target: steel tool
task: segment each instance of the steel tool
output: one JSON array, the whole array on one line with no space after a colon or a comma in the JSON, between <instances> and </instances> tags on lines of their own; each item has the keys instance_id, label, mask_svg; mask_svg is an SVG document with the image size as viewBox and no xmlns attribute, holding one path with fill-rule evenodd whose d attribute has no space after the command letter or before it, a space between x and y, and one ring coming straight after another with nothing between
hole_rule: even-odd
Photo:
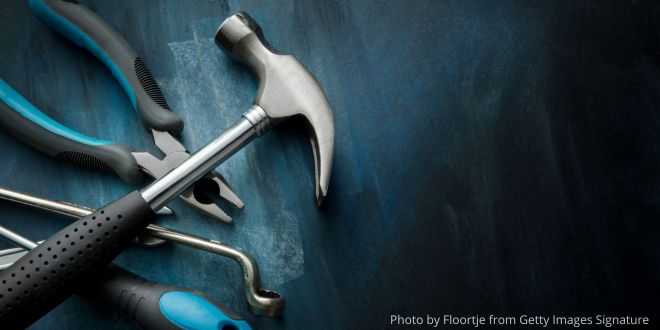
<instances>
[{"instance_id":1,"label":"steel tool","mask_svg":"<svg viewBox=\"0 0 660 330\"><path fill-rule=\"evenodd\" d=\"M149 240L168 241L207 251L233 259L240 265L242 272L246 302L250 311L259 315L272 316L278 316L283 312L285 301L278 292L262 288L258 265L254 259L244 251L220 242L165 228L152 224L148 224L143 240ZM20 192L0 186L0 199L11 201L77 219L92 213L94 210L86 207L66 202L50 200L46 198ZM22 249L8 249L0 251L0 270L7 268L27 252Z\"/></svg>"},{"instance_id":2,"label":"steel tool","mask_svg":"<svg viewBox=\"0 0 660 330\"><path fill-rule=\"evenodd\" d=\"M170 108L153 77L142 60L119 33L88 8L74 1L56 0L29 0L30 8L41 21L79 46L88 50L106 65L128 95L144 126L152 133L155 145L166 155L162 159L147 152L137 151L130 146L84 135L55 121L30 103L4 81L0 80L0 126L20 140L53 157L96 169L112 171L129 183L135 184L142 181L143 173L158 179L190 156L183 145L175 137L183 130L183 121ZM217 195L239 208L245 206L222 176L215 171L211 171L196 185L182 192L180 197L188 204L211 216L231 223L231 217L217 205L213 201Z\"/></svg>"},{"instance_id":3,"label":"steel tool","mask_svg":"<svg viewBox=\"0 0 660 330\"><path fill-rule=\"evenodd\" d=\"M37 196L22 193L6 188L0 187L0 199L3 199L41 208L43 209L43 207L39 207L41 201L47 202L47 200ZM143 234L141 234L134 238L134 243L147 247L159 247L166 243L166 241L155 237ZM53 202L55 203L59 203L62 210L62 212L56 212L64 215L66 211L75 213L77 208L79 214L82 210L86 210L86 213L79 215L78 218L90 213L94 210L92 209L67 202ZM170 215L174 214L172 210L166 207L161 207L156 213L160 215Z\"/></svg>"},{"instance_id":4,"label":"steel tool","mask_svg":"<svg viewBox=\"0 0 660 330\"><path fill-rule=\"evenodd\" d=\"M0 251L0 270L8 268L12 264L28 252L21 248L9 248ZM37 243L41 244L41 241Z\"/></svg>"},{"instance_id":5,"label":"steel tool","mask_svg":"<svg viewBox=\"0 0 660 330\"><path fill-rule=\"evenodd\" d=\"M0 274L0 292L9 292L0 298L0 323L7 324L20 328L32 323L72 294L77 279L95 276L120 253L122 249L155 218L154 211L160 208L257 136L263 134L272 126L288 118L296 116L303 118L311 130L311 139L315 162L316 188L316 200L319 205L326 195L332 162L334 127L331 110L324 93L317 82L294 56L277 54L263 42L260 28L246 13L239 13L225 20L219 29L216 39L221 46L236 59L241 59L260 76L260 86L254 106L236 123L177 167L139 191L134 191L82 218L52 236ZM70 273L67 277L60 272L43 280L32 276L35 272L33 263L42 264L46 272L58 269L65 269ZM39 289L31 295L23 295L23 289L37 282L41 283ZM3 284L1 280L10 280L15 277L23 283L9 291L10 285ZM48 250L62 245L71 247L65 253L58 253ZM61 262L49 262L55 254Z\"/></svg>"},{"instance_id":6,"label":"steel tool","mask_svg":"<svg viewBox=\"0 0 660 330\"><path fill-rule=\"evenodd\" d=\"M242 318L225 306L216 302L211 298L200 292L181 287L163 284L145 279L112 263L105 269L102 277L84 284L78 292L91 300L115 309L134 321L140 328L148 330L185 329L213 330L230 328L247 330L252 328ZM29 250L35 248L38 244L0 225L0 236L20 247Z\"/></svg>"}]
</instances>

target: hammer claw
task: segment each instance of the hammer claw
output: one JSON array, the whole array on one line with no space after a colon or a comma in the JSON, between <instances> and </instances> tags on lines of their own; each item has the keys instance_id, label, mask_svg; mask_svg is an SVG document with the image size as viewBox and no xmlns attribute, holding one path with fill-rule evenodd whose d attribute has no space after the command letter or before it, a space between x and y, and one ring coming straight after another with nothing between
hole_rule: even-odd
<instances>
[{"instance_id":1,"label":"hammer claw","mask_svg":"<svg viewBox=\"0 0 660 330\"><path fill-rule=\"evenodd\" d=\"M327 194L333 157L334 139L334 126L332 110L324 92L317 81L295 56L281 54L267 44L257 23L245 13L240 12L225 20L220 26L215 37L216 43L231 57L247 65L259 78L259 88L252 107L237 121L218 136L162 177L139 192L152 209L160 208L181 192L185 192L187 202L204 208L195 197L189 187L194 184L207 173L212 172L216 167L254 139L281 122L292 117L303 117L311 129L311 137L315 168L315 189L316 201L319 206ZM210 206L215 214L230 218L217 207ZM223 193L222 184L219 194Z\"/></svg>"},{"instance_id":2,"label":"hammer claw","mask_svg":"<svg viewBox=\"0 0 660 330\"><path fill-rule=\"evenodd\" d=\"M218 29L215 38L216 42L229 56L250 68L259 77L259 87L252 109L263 111L268 118L268 122L276 125L287 118L302 116L311 129L310 136L315 167L316 201L319 206L327 194L332 164L334 144L334 124L332 110L322 88L306 67L295 56L280 53L265 41L261 28L247 13L240 12L225 20ZM244 115L253 124L257 123L248 116Z\"/></svg>"}]
</instances>

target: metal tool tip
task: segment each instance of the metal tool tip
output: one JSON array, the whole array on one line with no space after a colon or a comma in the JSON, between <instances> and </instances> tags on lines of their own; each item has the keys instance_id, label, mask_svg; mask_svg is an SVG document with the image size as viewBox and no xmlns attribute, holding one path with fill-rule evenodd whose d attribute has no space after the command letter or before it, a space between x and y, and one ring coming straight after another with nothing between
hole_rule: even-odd
<instances>
[{"instance_id":1,"label":"metal tool tip","mask_svg":"<svg viewBox=\"0 0 660 330\"><path fill-rule=\"evenodd\" d=\"M168 207L161 207L156 213L160 215L173 215L176 213L173 210Z\"/></svg>"},{"instance_id":2,"label":"metal tool tip","mask_svg":"<svg viewBox=\"0 0 660 330\"><path fill-rule=\"evenodd\" d=\"M320 187L318 187L316 193L316 205L320 207L325 198L327 194L327 192L322 190Z\"/></svg>"},{"instance_id":3,"label":"metal tool tip","mask_svg":"<svg viewBox=\"0 0 660 330\"><path fill-rule=\"evenodd\" d=\"M248 309L253 313L257 315L276 317L281 315L285 307L285 300L280 294L274 291L261 288L258 288L254 296L248 297Z\"/></svg>"},{"instance_id":4,"label":"metal tool tip","mask_svg":"<svg viewBox=\"0 0 660 330\"><path fill-rule=\"evenodd\" d=\"M312 148L315 167L315 194L317 207L321 205L327 195L329 185L331 168L332 168L333 144L332 142L327 142L323 145L319 144L317 139L313 137L310 139Z\"/></svg>"}]
</instances>

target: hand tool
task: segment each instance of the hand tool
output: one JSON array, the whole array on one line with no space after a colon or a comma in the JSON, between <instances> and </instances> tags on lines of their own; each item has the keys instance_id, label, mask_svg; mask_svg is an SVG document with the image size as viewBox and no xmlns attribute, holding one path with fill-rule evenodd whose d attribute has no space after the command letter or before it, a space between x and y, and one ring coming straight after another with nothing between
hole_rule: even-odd
<instances>
[{"instance_id":1,"label":"hand tool","mask_svg":"<svg viewBox=\"0 0 660 330\"><path fill-rule=\"evenodd\" d=\"M99 279L94 279L82 285L78 293L92 300L117 310L134 321L140 328L148 330L175 329L205 329L210 330L225 329L231 326L235 329L252 329L249 325L237 314L203 294L186 288L163 284L147 280L114 264L110 264ZM0 225L0 235L16 245L28 250L35 248L38 244Z\"/></svg>"},{"instance_id":2,"label":"hand tool","mask_svg":"<svg viewBox=\"0 0 660 330\"><path fill-rule=\"evenodd\" d=\"M277 54L263 42L260 27L246 13L239 13L225 20L219 29L215 40L236 59L241 59L260 76L260 85L255 103L238 122L162 177L140 190L132 192L80 219L52 236L0 274L0 292L7 292L0 300L0 323L20 327L29 325L60 303L72 293L77 279L95 276L120 253L122 249L155 218L154 211L160 208L257 136L264 134L270 128L288 118L295 116L306 120L309 129L315 161L316 191L316 200L319 205L327 192L332 161L334 130L331 110L323 91L314 78L294 56ZM34 264L40 264L46 272L65 269L67 274L59 273L45 278L29 277L35 273ZM23 290L36 282L40 282L39 289L29 295L23 294ZM16 287L1 283L1 280L21 279L22 284ZM57 252L60 246L68 246L67 252Z\"/></svg>"},{"instance_id":3,"label":"hand tool","mask_svg":"<svg viewBox=\"0 0 660 330\"><path fill-rule=\"evenodd\" d=\"M138 151L127 145L91 137L75 131L59 123L39 110L3 81L0 81L0 126L20 140L53 157L96 169L112 171L129 183L135 184L142 181L142 172L154 178L160 177L189 157L187 150L173 135L178 135L183 128L183 122L169 107L160 89L142 60L119 33L88 8L74 1L56 0L29 0L30 8L41 21L79 46L88 50L107 66L128 95L143 124L152 134L155 145L166 155L162 160L148 152ZM181 198L188 204L211 216L231 223L231 217L213 202L215 194L241 209L244 205L221 175L212 170L197 185L181 193Z\"/></svg>"},{"instance_id":4,"label":"hand tool","mask_svg":"<svg viewBox=\"0 0 660 330\"><path fill-rule=\"evenodd\" d=\"M0 270L6 269L17 260L28 252L21 248L7 248L9 249L0 250ZM37 242L40 243L42 242Z\"/></svg>"},{"instance_id":5,"label":"hand tool","mask_svg":"<svg viewBox=\"0 0 660 330\"><path fill-rule=\"evenodd\" d=\"M283 311L285 304L284 298L277 292L262 288L258 264L250 255L241 250L214 240L204 238L150 224L146 228L145 240L150 236L152 240L169 241L207 251L233 259L240 265L242 272L246 302L250 311L256 314L268 316L279 316ZM6 200L37 208L76 219L88 215L95 210L66 202L56 201L6 188L0 186L0 199ZM26 253L23 249L8 249L0 251L0 270L6 268Z\"/></svg>"},{"instance_id":6,"label":"hand tool","mask_svg":"<svg viewBox=\"0 0 660 330\"><path fill-rule=\"evenodd\" d=\"M36 207L39 207L41 197L21 193L10 189L0 187L0 199L3 199ZM159 247L166 243L166 241L149 235L141 234L134 239L134 242L142 246L149 247ZM67 202L54 202L60 204L61 212L57 212L55 213L66 214L62 212L76 212L77 209L79 214L81 212L86 212L86 213L79 215L78 218L90 213L94 210L92 209ZM169 215L174 214L168 207L163 207L156 212L157 214L164 215Z\"/></svg>"}]
</instances>

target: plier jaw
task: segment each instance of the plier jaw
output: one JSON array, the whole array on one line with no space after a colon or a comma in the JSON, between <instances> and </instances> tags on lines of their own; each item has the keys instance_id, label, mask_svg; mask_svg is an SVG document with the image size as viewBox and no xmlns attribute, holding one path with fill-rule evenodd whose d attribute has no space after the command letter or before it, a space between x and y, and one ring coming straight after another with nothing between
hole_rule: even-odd
<instances>
[{"instance_id":1,"label":"plier jaw","mask_svg":"<svg viewBox=\"0 0 660 330\"><path fill-rule=\"evenodd\" d=\"M242 209L244 204L229 185L225 179L216 171L212 171L205 176L196 183L181 194L180 198L190 205L208 215L229 223L232 221L231 217L214 202L220 198L226 200L237 208ZM165 156L161 159L147 152L134 152L133 155L136 160L139 168L144 172L156 180L178 166L184 161L190 157L190 155L182 144L174 137L169 132L152 129L151 132L154 139L154 143Z\"/></svg>"}]
</instances>

